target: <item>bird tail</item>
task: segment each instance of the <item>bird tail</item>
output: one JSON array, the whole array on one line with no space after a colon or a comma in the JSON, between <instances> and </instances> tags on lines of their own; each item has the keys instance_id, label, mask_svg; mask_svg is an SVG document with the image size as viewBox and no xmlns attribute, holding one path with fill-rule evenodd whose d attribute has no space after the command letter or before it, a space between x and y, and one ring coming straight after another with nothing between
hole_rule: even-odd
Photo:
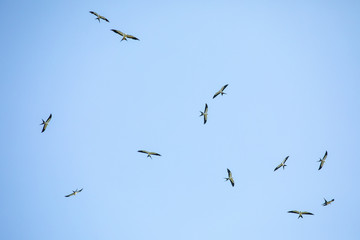
<instances>
[{"instance_id":1,"label":"bird tail","mask_svg":"<svg viewBox=\"0 0 360 240\"><path fill-rule=\"evenodd\" d=\"M285 166L288 166L284 164L284 165L282 166L284 170Z\"/></svg>"},{"instance_id":2,"label":"bird tail","mask_svg":"<svg viewBox=\"0 0 360 240\"><path fill-rule=\"evenodd\" d=\"M99 21L100 24L100 18L99 17L95 18Z\"/></svg>"},{"instance_id":3,"label":"bird tail","mask_svg":"<svg viewBox=\"0 0 360 240\"><path fill-rule=\"evenodd\" d=\"M205 114L201 111L200 110L201 115L199 116L203 116Z\"/></svg>"},{"instance_id":4,"label":"bird tail","mask_svg":"<svg viewBox=\"0 0 360 240\"><path fill-rule=\"evenodd\" d=\"M230 178L223 178L227 180L226 181L230 180L228 179Z\"/></svg>"},{"instance_id":5,"label":"bird tail","mask_svg":"<svg viewBox=\"0 0 360 240\"><path fill-rule=\"evenodd\" d=\"M44 125L45 123L45 122L42 118L42 123L39 125Z\"/></svg>"}]
</instances>

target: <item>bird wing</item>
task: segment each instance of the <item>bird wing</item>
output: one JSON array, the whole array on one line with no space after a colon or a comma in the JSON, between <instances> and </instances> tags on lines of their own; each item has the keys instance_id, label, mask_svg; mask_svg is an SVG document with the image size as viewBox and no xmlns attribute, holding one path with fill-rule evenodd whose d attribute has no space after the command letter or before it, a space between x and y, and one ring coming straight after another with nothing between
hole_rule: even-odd
<instances>
[{"instance_id":1,"label":"bird wing","mask_svg":"<svg viewBox=\"0 0 360 240\"><path fill-rule=\"evenodd\" d=\"M47 124L44 124L42 130L43 133L46 129L47 127Z\"/></svg>"},{"instance_id":2,"label":"bird wing","mask_svg":"<svg viewBox=\"0 0 360 240\"><path fill-rule=\"evenodd\" d=\"M138 150L138 152L145 153L145 154L149 154L149 152L144 150Z\"/></svg>"},{"instance_id":3,"label":"bird wing","mask_svg":"<svg viewBox=\"0 0 360 240\"><path fill-rule=\"evenodd\" d=\"M219 91L215 93L213 97L213 99L220 94L220 91Z\"/></svg>"},{"instance_id":4,"label":"bird wing","mask_svg":"<svg viewBox=\"0 0 360 240\"><path fill-rule=\"evenodd\" d=\"M52 115L51 113L46 121L48 124L50 120L51 120L52 116Z\"/></svg>"},{"instance_id":5,"label":"bird wing","mask_svg":"<svg viewBox=\"0 0 360 240\"><path fill-rule=\"evenodd\" d=\"M130 35L126 35L126 37L136 40L140 40L134 36Z\"/></svg>"},{"instance_id":6,"label":"bird wing","mask_svg":"<svg viewBox=\"0 0 360 240\"><path fill-rule=\"evenodd\" d=\"M90 13L96 16L100 16L95 12L93 11L89 11Z\"/></svg>"},{"instance_id":7,"label":"bird wing","mask_svg":"<svg viewBox=\"0 0 360 240\"><path fill-rule=\"evenodd\" d=\"M323 166L325 162L326 161L321 161L320 165L318 170L320 170Z\"/></svg>"},{"instance_id":8,"label":"bird wing","mask_svg":"<svg viewBox=\"0 0 360 240\"><path fill-rule=\"evenodd\" d=\"M232 178L232 174L230 170L227 168L228 176L230 178Z\"/></svg>"},{"instance_id":9,"label":"bird wing","mask_svg":"<svg viewBox=\"0 0 360 240\"><path fill-rule=\"evenodd\" d=\"M288 213L294 213L299 214L301 212L294 210L290 210L292 211L288 211Z\"/></svg>"},{"instance_id":10,"label":"bird wing","mask_svg":"<svg viewBox=\"0 0 360 240\"><path fill-rule=\"evenodd\" d=\"M303 213L302 211L302 214L309 215L315 215L312 213L304 211Z\"/></svg>"},{"instance_id":11,"label":"bird wing","mask_svg":"<svg viewBox=\"0 0 360 240\"><path fill-rule=\"evenodd\" d=\"M124 36L124 32L123 34L121 31L114 29L112 29L110 30L122 36Z\"/></svg>"},{"instance_id":12,"label":"bird wing","mask_svg":"<svg viewBox=\"0 0 360 240\"><path fill-rule=\"evenodd\" d=\"M229 85L228 84L224 85L221 89L221 91L225 90L225 88Z\"/></svg>"},{"instance_id":13,"label":"bird wing","mask_svg":"<svg viewBox=\"0 0 360 240\"><path fill-rule=\"evenodd\" d=\"M208 106L206 102L205 107L204 114L207 114L208 110Z\"/></svg>"},{"instance_id":14,"label":"bird wing","mask_svg":"<svg viewBox=\"0 0 360 240\"><path fill-rule=\"evenodd\" d=\"M326 151L322 160L323 160L324 162L327 157L327 151Z\"/></svg>"},{"instance_id":15,"label":"bird wing","mask_svg":"<svg viewBox=\"0 0 360 240\"><path fill-rule=\"evenodd\" d=\"M102 16L99 16L100 18L108 22L109 22L109 20Z\"/></svg>"},{"instance_id":16,"label":"bird wing","mask_svg":"<svg viewBox=\"0 0 360 240\"><path fill-rule=\"evenodd\" d=\"M282 163L285 164L285 163L289 157L288 155L283 161Z\"/></svg>"},{"instance_id":17,"label":"bird wing","mask_svg":"<svg viewBox=\"0 0 360 240\"><path fill-rule=\"evenodd\" d=\"M65 196L65 197L69 197L75 195L75 192L74 192L70 194Z\"/></svg>"},{"instance_id":18,"label":"bird wing","mask_svg":"<svg viewBox=\"0 0 360 240\"><path fill-rule=\"evenodd\" d=\"M274 170L275 171L279 169L283 164L282 163L278 165Z\"/></svg>"},{"instance_id":19,"label":"bird wing","mask_svg":"<svg viewBox=\"0 0 360 240\"><path fill-rule=\"evenodd\" d=\"M76 192L81 192L83 189L83 188L79 190Z\"/></svg>"},{"instance_id":20,"label":"bird wing","mask_svg":"<svg viewBox=\"0 0 360 240\"><path fill-rule=\"evenodd\" d=\"M235 184L233 178L232 177L230 178L229 179L231 183L231 184L233 188Z\"/></svg>"},{"instance_id":21,"label":"bird wing","mask_svg":"<svg viewBox=\"0 0 360 240\"><path fill-rule=\"evenodd\" d=\"M207 115L204 115L204 124L206 124L207 120Z\"/></svg>"},{"instance_id":22,"label":"bird wing","mask_svg":"<svg viewBox=\"0 0 360 240\"><path fill-rule=\"evenodd\" d=\"M149 152L150 155L162 156L160 154L153 152Z\"/></svg>"}]
</instances>

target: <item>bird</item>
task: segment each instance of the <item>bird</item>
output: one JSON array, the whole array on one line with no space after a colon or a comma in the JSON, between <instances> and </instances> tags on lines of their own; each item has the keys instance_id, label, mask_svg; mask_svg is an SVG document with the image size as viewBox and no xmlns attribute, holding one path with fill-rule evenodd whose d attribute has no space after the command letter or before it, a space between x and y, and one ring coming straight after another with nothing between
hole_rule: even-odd
<instances>
[{"instance_id":1,"label":"bird","mask_svg":"<svg viewBox=\"0 0 360 240\"><path fill-rule=\"evenodd\" d=\"M204 112L200 111L201 114L200 117L203 116L204 116L204 125L207 121L208 110L208 106L209 105L205 104L205 108Z\"/></svg>"},{"instance_id":2,"label":"bird","mask_svg":"<svg viewBox=\"0 0 360 240\"><path fill-rule=\"evenodd\" d=\"M222 95L227 93L222 92L224 91L224 89L229 85L227 84L223 86L219 91L214 94L213 99L220 94Z\"/></svg>"},{"instance_id":3,"label":"bird","mask_svg":"<svg viewBox=\"0 0 360 240\"><path fill-rule=\"evenodd\" d=\"M302 214L303 215L313 215L315 214L305 211L301 211L291 210L293 211L288 211L288 213L294 213L299 214L298 218L303 218Z\"/></svg>"},{"instance_id":4,"label":"bird","mask_svg":"<svg viewBox=\"0 0 360 240\"><path fill-rule=\"evenodd\" d=\"M143 153L147 154L147 157L150 157L152 159L151 155L160 156L162 156L160 154L153 152L151 152L143 150L139 150L137 151Z\"/></svg>"},{"instance_id":5,"label":"bird","mask_svg":"<svg viewBox=\"0 0 360 240\"><path fill-rule=\"evenodd\" d=\"M42 123L39 125L44 125L42 129L42 132L41 133L45 131L52 117L52 115L51 113L46 121L45 122L42 118Z\"/></svg>"},{"instance_id":6,"label":"bird","mask_svg":"<svg viewBox=\"0 0 360 240\"><path fill-rule=\"evenodd\" d=\"M324 201L326 201L321 205L326 206L330 204L335 200L333 199L329 201L327 201L324 197Z\"/></svg>"},{"instance_id":7,"label":"bird","mask_svg":"<svg viewBox=\"0 0 360 240\"><path fill-rule=\"evenodd\" d=\"M328 155L327 151L326 151L322 159L320 158L321 159L317 162L321 162L318 170L320 170L323 166L327 157L327 153Z\"/></svg>"},{"instance_id":8,"label":"bird","mask_svg":"<svg viewBox=\"0 0 360 240\"><path fill-rule=\"evenodd\" d=\"M283 167L284 170L285 166L287 166L285 163L289 157L288 155L274 170L275 171L279 169L281 167Z\"/></svg>"},{"instance_id":9,"label":"bird","mask_svg":"<svg viewBox=\"0 0 360 240\"><path fill-rule=\"evenodd\" d=\"M127 38L133 39L135 40L139 40L139 39L131 35L126 34L120 31L115 29L112 29L110 30L122 36L123 38L122 37L121 41L126 40L127 42Z\"/></svg>"},{"instance_id":10,"label":"bird","mask_svg":"<svg viewBox=\"0 0 360 240\"><path fill-rule=\"evenodd\" d=\"M79 190L77 188L74 192L73 190L73 193L66 195L65 197L75 196L75 195L83 190L83 188Z\"/></svg>"},{"instance_id":11,"label":"bird","mask_svg":"<svg viewBox=\"0 0 360 240\"><path fill-rule=\"evenodd\" d=\"M233 179L231 171L227 168L228 176L228 178L225 178L227 182L229 179L233 188L235 184L234 182L234 179Z\"/></svg>"},{"instance_id":12,"label":"bird","mask_svg":"<svg viewBox=\"0 0 360 240\"><path fill-rule=\"evenodd\" d=\"M99 22L100 24L100 19L102 19L106 21L107 22L109 22L109 20L104 17L100 15L95 12L91 11L89 11L90 13L98 17L96 18Z\"/></svg>"}]
</instances>

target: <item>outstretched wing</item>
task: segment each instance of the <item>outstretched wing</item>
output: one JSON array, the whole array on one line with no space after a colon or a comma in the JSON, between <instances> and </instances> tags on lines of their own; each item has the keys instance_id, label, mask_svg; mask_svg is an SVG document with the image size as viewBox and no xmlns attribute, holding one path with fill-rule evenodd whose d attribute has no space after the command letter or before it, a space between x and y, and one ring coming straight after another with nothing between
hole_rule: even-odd
<instances>
[{"instance_id":1,"label":"outstretched wing","mask_svg":"<svg viewBox=\"0 0 360 240\"><path fill-rule=\"evenodd\" d=\"M320 170L323 166L325 162L326 161L322 161L322 159L318 170Z\"/></svg>"},{"instance_id":2,"label":"outstretched wing","mask_svg":"<svg viewBox=\"0 0 360 240\"><path fill-rule=\"evenodd\" d=\"M42 129L42 133L46 130L47 126L47 124L44 124Z\"/></svg>"},{"instance_id":3,"label":"outstretched wing","mask_svg":"<svg viewBox=\"0 0 360 240\"><path fill-rule=\"evenodd\" d=\"M293 210L289 211L288 212L288 213L292 213L299 214L299 211Z\"/></svg>"},{"instance_id":4,"label":"outstretched wing","mask_svg":"<svg viewBox=\"0 0 360 240\"><path fill-rule=\"evenodd\" d=\"M231 183L231 184L233 188L235 184L233 178L229 178L229 179Z\"/></svg>"},{"instance_id":5,"label":"outstretched wing","mask_svg":"<svg viewBox=\"0 0 360 240\"><path fill-rule=\"evenodd\" d=\"M283 161L282 163L285 164L285 163L289 157L288 155Z\"/></svg>"},{"instance_id":6,"label":"outstretched wing","mask_svg":"<svg viewBox=\"0 0 360 240\"><path fill-rule=\"evenodd\" d=\"M109 22L109 20L102 16L99 16L100 18L108 22Z\"/></svg>"},{"instance_id":7,"label":"outstretched wing","mask_svg":"<svg viewBox=\"0 0 360 240\"><path fill-rule=\"evenodd\" d=\"M302 211L302 214L309 215L315 215L312 213L304 211L303 213Z\"/></svg>"},{"instance_id":8,"label":"outstretched wing","mask_svg":"<svg viewBox=\"0 0 360 240\"><path fill-rule=\"evenodd\" d=\"M50 120L51 120L52 116L52 115L51 113L46 121L48 124Z\"/></svg>"},{"instance_id":9,"label":"outstretched wing","mask_svg":"<svg viewBox=\"0 0 360 240\"><path fill-rule=\"evenodd\" d=\"M324 162L327 157L327 153L328 155L327 151L326 151L322 160L323 160Z\"/></svg>"},{"instance_id":10,"label":"outstretched wing","mask_svg":"<svg viewBox=\"0 0 360 240\"><path fill-rule=\"evenodd\" d=\"M124 32L123 34L121 31L114 29L112 29L110 30L122 36L124 36Z\"/></svg>"},{"instance_id":11,"label":"outstretched wing","mask_svg":"<svg viewBox=\"0 0 360 240\"><path fill-rule=\"evenodd\" d=\"M232 174L230 170L227 168L228 176L230 178L232 178Z\"/></svg>"},{"instance_id":12,"label":"outstretched wing","mask_svg":"<svg viewBox=\"0 0 360 240\"><path fill-rule=\"evenodd\" d=\"M150 155L162 156L160 154L153 152L149 152Z\"/></svg>"},{"instance_id":13,"label":"outstretched wing","mask_svg":"<svg viewBox=\"0 0 360 240\"><path fill-rule=\"evenodd\" d=\"M225 88L229 85L228 84L224 85L221 89L221 91L225 90Z\"/></svg>"},{"instance_id":14,"label":"outstretched wing","mask_svg":"<svg viewBox=\"0 0 360 240\"><path fill-rule=\"evenodd\" d=\"M98 17L99 15L97 13L93 11L89 11L90 13Z\"/></svg>"},{"instance_id":15,"label":"outstretched wing","mask_svg":"<svg viewBox=\"0 0 360 240\"><path fill-rule=\"evenodd\" d=\"M83 188L79 190L76 192L81 192L83 189Z\"/></svg>"},{"instance_id":16,"label":"outstretched wing","mask_svg":"<svg viewBox=\"0 0 360 240\"><path fill-rule=\"evenodd\" d=\"M134 36L130 35L126 35L127 38L130 38L136 40L140 40Z\"/></svg>"},{"instance_id":17,"label":"outstretched wing","mask_svg":"<svg viewBox=\"0 0 360 240\"><path fill-rule=\"evenodd\" d=\"M219 91L215 93L213 97L213 99L220 94L221 91Z\"/></svg>"},{"instance_id":18,"label":"outstretched wing","mask_svg":"<svg viewBox=\"0 0 360 240\"><path fill-rule=\"evenodd\" d=\"M207 114L208 112L208 107L207 102L205 106L204 114Z\"/></svg>"},{"instance_id":19,"label":"outstretched wing","mask_svg":"<svg viewBox=\"0 0 360 240\"><path fill-rule=\"evenodd\" d=\"M142 153L149 154L149 152L144 150L138 150L138 152Z\"/></svg>"},{"instance_id":20,"label":"outstretched wing","mask_svg":"<svg viewBox=\"0 0 360 240\"><path fill-rule=\"evenodd\" d=\"M275 171L279 169L283 164L282 163L278 165L274 170Z\"/></svg>"},{"instance_id":21,"label":"outstretched wing","mask_svg":"<svg viewBox=\"0 0 360 240\"><path fill-rule=\"evenodd\" d=\"M74 192L70 194L65 196L65 197L69 197L75 195L75 192Z\"/></svg>"}]
</instances>

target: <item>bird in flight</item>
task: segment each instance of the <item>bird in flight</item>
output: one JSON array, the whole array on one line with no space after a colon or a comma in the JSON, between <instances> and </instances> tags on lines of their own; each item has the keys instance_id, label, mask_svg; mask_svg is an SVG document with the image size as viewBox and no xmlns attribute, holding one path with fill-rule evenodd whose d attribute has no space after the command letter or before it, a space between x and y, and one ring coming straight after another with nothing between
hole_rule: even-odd
<instances>
[{"instance_id":1,"label":"bird in flight","mask_svg":"<svg viewBox=\"0 0 360 240\"><path fill-rule=\"evenodd\" d=\"M126 34L120 31L115 29L112 29L110 30L122 36L123 38L122 37L121 41L126 40L127 42L127 38L129 38L135 40L139 40L139 39L131 35Z\"/></svg>"},{"instance_id":2,"label":"bird in flight","mask_svg":"<svg viewBox=\"0 0 360 240\"><path fill-rule=\"evenodd\" d=\"M204 125L207 121L208 110L208 106L209 105L205 104L205 108L204 112L200 111L201 114L200 117L203 116L204 116Z\"/></svg>"},{"instance_id":3,"label":"bird in flight","mask_svg":"<svg viewBox=\"0 0 360 240\"><path fill-rule=\"evenodd\" d=\"M320 170L323 166L327 157L327 153L328 155L327 151L326 151L322 159L320 158L321 159L317 162L320 162L320 165L318 170Z\"/></svg>"},{"instance_id":4,"label":"bird in flight","mask_svg":"<svg viewBox=\"0 0 360 240\"><path fill-rule=\"evenodd\" d=\"M144 153L148 155L146 156L152 158L151 155L160 156L162 155L159 154L154 152L150 152L143 150L138 150L138 152Z\"/></svg>"},{"instance_id":5,"label":"bird in flight","mask_svg":"<svg viewBox=\"0 0 360 240\"><path fill-rule=\"evenodd\" d=\"M224 91L224 89L229 85L227 84L223 86L219 91L214 94L213 99L220 94L222 95L227 93L222 92Z\"/></svg>"},{"instance_id":6,"label":"bird in flight","mask_svg":"<svg viewBox=\"0 0 360 240\"><path fill-rule=\"evenodd\" d=\"M228 174L228 178L225 178L227 182L229 179L233 188L235 184L234 182L234 179L233 179L231 171L228 169L227 170Z\"/></svg>"},{"instance_id":7,"label":"bird in flight","mask_svg":"<svg viewBox=\"0 0 360 240\"><path fill-rule=\"evenodd\" d=\"M303 215L315 215L312 213L304 211L300 211L292 210L293 211L288 211L288 213L292 213L299 214L298 218L303 218L302 214Z\"/></svg>"},{"instance_id":8,"label":"bird in flight","mask_svg":"<svg viewBox=\"0 0 360 240\"><path fill-rule=\"evenodd\" d=\"M73 190L73 193L66 195L65 197L75 196L75 195L83 190L83 188L79 190L77 188L74 192Z\"/></svg>"},{"instance_id":9,"label":"bird in flight","mask_svg":"<svg viewBox=\"0 0 360 240\"><path fill-rule=\"evenodd\" d=\"M321 205L326 206L330 204L335 200L333 199L329 201L327 201L324 197L324 201L326 201Z\"/></svg>"},{"instance_id":10,"label":"bird in flight","mask_svg":"<svg viewBox=\"0 0 360 240\"><path fill-rule=\"evenodd\" d=\"M289 157L288 155L274 170L275 171L279 169L281 167L283 167L284 170L285 166L287 166L285 163Z\"/></svg>"},{"instance_id":11,"label":"bird in flight","mask_svg":"<svg viewBox=\"0 0 360 240\"><path fill-rule=\"evenodd\" d=\"M107 22L109 22L109 20L102 16L96 13L96 12L91 11L89 12L97 17L96 20L98 20L100 24L100 19L102 19L106 21Z\"/></svg>"},{"instance_id":12,"label":"bird in flight","mask_svg":"<svg viewBox=\"0 0 360 240\"><path fill-rule=\"evenodd\" d=\"M42 129L42 131L43 133L46 129L52 117L52 115L51 113L46 121L45 122L42 118L42 123L39 125L44 125Z\"/></svg>"}]
</instances>

